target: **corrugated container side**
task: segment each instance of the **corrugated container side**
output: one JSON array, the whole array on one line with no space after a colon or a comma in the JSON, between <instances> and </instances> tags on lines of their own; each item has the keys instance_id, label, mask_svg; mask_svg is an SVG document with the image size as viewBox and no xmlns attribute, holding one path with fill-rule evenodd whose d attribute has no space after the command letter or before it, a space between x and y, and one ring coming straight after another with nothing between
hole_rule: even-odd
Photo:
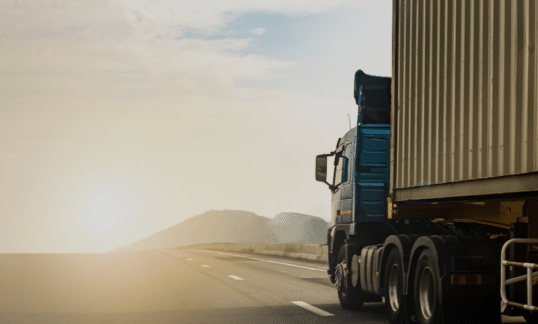
<instances>
[{"instance_id":1,"label":"corrugated container side","mask_svg":"<svg viewBox=\"0 0 538 324\"><path fill-rule=\"evenodd\" d=\"M535 0L430 0L393 0L393 40L391 188L395 200L414 200L538 190L538 108L537 99L538 57L536 53L538 7ZM491 186L493 180L503 177L503 186Z\"/></svg>"}]
</instances>

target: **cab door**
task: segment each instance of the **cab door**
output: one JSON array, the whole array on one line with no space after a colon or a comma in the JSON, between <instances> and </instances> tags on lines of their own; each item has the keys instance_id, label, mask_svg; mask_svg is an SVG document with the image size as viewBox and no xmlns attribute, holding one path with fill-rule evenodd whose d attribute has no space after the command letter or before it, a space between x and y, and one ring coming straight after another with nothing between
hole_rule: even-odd
<instances>
[{"instance_id":1,"label":"cab door","mask_svg":"<svg viewBox=\"0 0 538 324\"><path fill-rule=\"evenodd\" d=\"M332 220L332 225L352 223L352 212L353 208L352 203L353 202L352 195L352 177L350 173L351 168L350 167L352 160L354 148L353 142L347 141L336 150L333 183L336 188L332 196L332 204L331 208Z\"/></svg>"}]
</instances>

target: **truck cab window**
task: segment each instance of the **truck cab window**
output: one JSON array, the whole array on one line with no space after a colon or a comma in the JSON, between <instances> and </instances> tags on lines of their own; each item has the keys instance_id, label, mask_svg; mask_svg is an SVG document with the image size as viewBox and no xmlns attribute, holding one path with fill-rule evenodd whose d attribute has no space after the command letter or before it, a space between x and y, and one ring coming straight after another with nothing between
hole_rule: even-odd
<instances>
[{"instance_id":1,"label":"truck cab window","mask_svg":"<svg viewBox=\"0 0 538 324\"><path fill-rule=\"evenodd\" d=\"M336 158L335 164L334 177L334 186L337 186L347 181L347 157L343 156L343 150Z\"/></svg>"}]
</instances>

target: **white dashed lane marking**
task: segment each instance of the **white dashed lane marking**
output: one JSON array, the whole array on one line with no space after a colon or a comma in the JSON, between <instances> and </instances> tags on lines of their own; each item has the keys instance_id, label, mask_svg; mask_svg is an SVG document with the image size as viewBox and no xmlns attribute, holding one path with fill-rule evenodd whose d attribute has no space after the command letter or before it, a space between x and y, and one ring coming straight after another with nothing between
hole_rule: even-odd
<instances>
[{"instance_id":1,"label":"white dashed lane marking","mask_svg":"<svg viewBox=\"0 0 538 324\"><path fill-rule=\"evenodd\" d=\"M292 301L292 303L303 308L308 310L321 316L334 316L334 314L328 312L302 301Z\"/></svg>"},{"instance_id":2,"label":"white dashed lane marking","mask_svg":"<svg viewBox=\"0 0 538 324\"><path fill-rule=\"evenodd\" d=\"M228 277L229 277L236 280L244 280L244 279L234 275L228 275Z\"/></svg>"},{"instance_id":3,"label":"white dashed lane marking","mask_svg":"<svg viewBox=\"0 0 538 324\"><path fill-rule=\"evenodd\" d=\"M187 260L191 261L193 260L189 258Z\"/></svg>"},{"instance_id":4,"label":"white dashed lane marking","mask_svg":"<svg viewBox=\"0 0 538 324\"><path fill-rule=\"evenodd\" d=\"M312 278L310 277L299 274L297 274L289 272L278 270L277 271L279 272L288 274L294 276L298 276L304 278Z\"/></svg>"},{"instance_id":5,"label":"white dashed lane marking","mask_svg":"<svg viewBox=\"0 0 538 324\"><path fill-rule=\"evenodd\" d=\"M208 265L202 265L202 267L209 268L211 267Z\"/></svg>"}]
</instances>

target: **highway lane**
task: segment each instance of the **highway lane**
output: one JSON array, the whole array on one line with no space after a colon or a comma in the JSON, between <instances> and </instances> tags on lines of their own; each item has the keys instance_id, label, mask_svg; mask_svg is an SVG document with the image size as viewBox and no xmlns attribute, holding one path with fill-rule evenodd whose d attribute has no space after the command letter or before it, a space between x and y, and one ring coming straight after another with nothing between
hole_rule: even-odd
<instances>
[{"instance_id":1,"label":"highway lane","mask_svg":"<svg viewBox=\"0 0 538 324\"><path fill-rule=\"evenodd\" d=\"M188 255L194 264L204 264L212 266L212 272L225 276L232 274L244 279L234 285L234 289L238 289L243 293L248 294L262 306L280 307L292 304L298 307L293 312L310 317L312 313L317 314L316 322L323 323L357 323L357 316L361 317L360 323L387 323L382 309L383 303L367 304L366 311L359 313L345 311L340 308L334 287L330 283L326 274L326 269L324 264L264 256L246 255L231 252L203 251L191 251L195 253L193 257L190 251L180 252ZM316 307L319 311L330 313L332 316L320 316L316 311L303 308L302 303Z\"/></svg>"},{"instance_id":2,"label":"highway lane","mask_svg":"<svg viewBox=\"0 0 538 324\"><path fill-rule=\"evenodd\" d=\"M260 279L256 273L263 273L261 280L269 281L274 272L286 274L292 276L288 278L276 275L280 284L273 286L269 286L273 293L277 295L285 296L289 299L298 296L305 296L305 300L310 301L310 304L331 313L335 316L331 321L320 320L320 323L388 323L383 312L384 305L381 303L366 303L363 309L359 311L350 311L344 310L340 307L334 286L330 282L326 274L326 266L322 263L264 255L262 256L254 254L233 252L209 251L193 251L195 252L206 253L214 258L223 259L222 257L215 257L214 254L224 255L228 257L236 256L225 260L240 262L246 259L260 261L263 263L249 263L239 264L244 268L248 268L252 271L245 271L256 279ZM521 324L526 323L522 317L514 317L502 316L502 323L508 323ZM304 285L304 281L324 285L323 290L319 286L314 289L311 285ZM291 287L302 292L295 295L289 295L290 291L285 287ZM264 287L255 287L259 290L264 289ZM238 271L244 271L243 268Z\"/></svg>"},{"instance_id":3,"label":"highway lane","mask_svg":"<svg viewBox=\"0 0 538 324\"><path fill-rule=\"evenodd\" d=\"M363 310L356 312L342 310L339 305L335 290L327 278L324 264L276 257L214 251L200 251L185 249L174 249L108 254L0 254L0 323L348 323L388 323L384 314L382 303L368 303Z\"/></svg>"}]
</instances>

